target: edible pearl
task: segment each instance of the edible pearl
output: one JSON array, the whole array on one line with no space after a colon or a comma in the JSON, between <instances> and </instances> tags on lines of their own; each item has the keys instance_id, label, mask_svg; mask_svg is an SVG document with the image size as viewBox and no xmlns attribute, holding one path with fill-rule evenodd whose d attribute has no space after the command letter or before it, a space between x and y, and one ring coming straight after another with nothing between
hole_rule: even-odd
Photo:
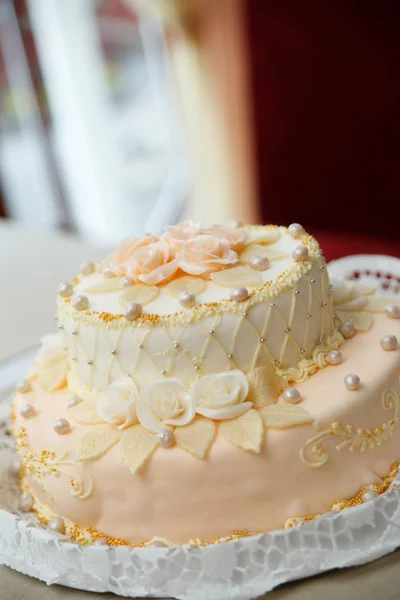
<instances>
[{"instance_id":1,"label":"edible pearl","mask_svg":"<svg viewBox=\"0 0 400 600\"><path fill-rule=\"evenodd\" d=\"M83 400L78 396L73 396L69 398L67 402L67 406L69 409L74 407L79 404Z\"/></svg>"},{"instance_id":2,"label":"edible pearl","mask_svg":"<svg viewBox=\"0 0 400 600\"><path fill-rule=\"evenodd\" d=\"M298 236L302 235L306 232L305 231L302 225L298 223L292 223L288 228L288 233L294 238Z\"/></svg>"},{"instance_id":3,"label":"edible pearl","mask_svg":"<svg viewBox=\"0 0 400 600\"><path fill-rule=\"evenodd\" d=\"M107 264L103 269L102 272L104 277L108 278L112 278L116 276L115 274Z\"/></svg>"},{"instance_id":4,"label":"edible pearl","mask_svg":"<svg viewBox=\"0 0 400 600\"><path fill-rule=\"evenodd\" d=\"M398 345L398 341L395 335L391 334L387 334L383 336L382 336L380 340L380 344L382 349L385 351L393 351L397 349Z\"/></svg>"},{"instance_id":5,"label":"edible pearl","mask_svg":"<svg viewBox=\"0 0 400 600\"><path fill-rule=\"evenodd\" d=\"M80 270L81 274L86 276L89 275L94 272L95 268L95 266L93 262L91 261L85 261L81 263Z\"/></svg>"},{"instance_id":6,"label":"edible pearl","mask_svg":"<svg viewBox=\"0 0 400 600\"><path fill-rule=\"evenodd\" d=\"M20 393L26 393L32 390L32 388L31 384L29 380L25 378L21 378L18 382L16 386L16 390Z\"/></svg>"},{"instance_id":7,"label":"edible pearl","mask_svg":"<svg viewBox=\"0 0 400 600\"><path fill-rule=\"evenodd\" d=\"M362 493L362 501L364 502L368 502L374 499L379 496L378 492L375 489L371 488L366 488Z\"/></svg>"},{"instance_id":8,"label":"edible pearl","mask_svg":"<svg viewBox=\"0 0 400 600\"><path fill-rule=\"evenodd\" d=\"M73 287L70 283L64 282L63 282L59 284L58 289L58 294L63 297L70 297L73 293Z\"/></svg>"},{"instance_id":9,"label":"edible pearl","mask_svg":"<svg viewBox=\"0 0 400 600\"><path fill-rule=\"evenodd\" d=\"M261 255L256 255L251 258L249 264L250 268L257 271L263 271L269 268L270 264L269 258L266 256L259 254Z\"/></svg>"},{"instance_id":10,"label":"edible pearl","mask_svg":"<svg viewBox=\"0 0 400 600\"><path fill-rule=\"evenodd\" d=\"M133 285L134 282L130 277L126 276L127 277L123 277L120 281L120 287L123 288L129 287Z\"/></svg>"},{"instance_id":11,"label":"edible pearl","mask_svg":"<svg viewBox=\"0 0 400 600\"><path fill-rule=\"evenodd\" d=\"M54 431L59 435L63 435L69 433L71 429L69 421L63 418L58 418L55 422L53 426Z\"/></svg>"},{"instance_id":12,"label":"edible pearl","mask_svg":"<svg viewBox=\"0 0 400 600\"><path fill-rule=\"evenodd\" d=\"M142 315L143 309L141 304L136 302L131 302L126 306L124 314L125 319L129 321L133 321L140 317Z\"/></svg>"},{"instance_id":13,"label":"edible pearl","mask_svg":"<svg viewBox=\"0 0 400 600\"><path fill-rule=\"evenodd\" d=\"M235 229L241 228L243 225L241 221L239 220L232 220L228 222L228 228Z\"/></svg>"},{"instance_id":14,"label":"edible pearl","mask_svg":"<svg viewBox=\"0 0 400 600\"><path fill-rule=\"evenodd\" d=\"M189 308L193 307L196 302L196 298L194 294L190 292L184 292L180 294L179 299L179 303L185 308Z\"/></svg>"},{"instance_id":15,"label":"edible pearl","mask_svg":"<svg viewBox=\"0 0 400 600\"><path fill-rule=\"evenodd\" d=\"M31 512L33 508L33 498L31 494L27 492L25 492L21 494L19 502L19 507L22 512Z\"/></svg>"},{"instance_id":16,"label":"edible pearl","mask_svg":"<svg viewBox=\"0 0 400 600\"><path fill-rule=\"evenodd\" d=\"M159 445L165 448L169 448L173 445L174 441L174 434L172 429L168 428L166 428L159 432L157 436Z\"/></svg>"},{"instance_id":17,"label":"edible pearl","mask_svg":"<svg viewBox=\"0 0 400 600\"><path fill-rule=\"evenodd\" d=\"M354 336L355 332L355 328L353 324L350 322L344 322L341 327L341 331L342 335L346 338L350 338L350 337Z\"/></svg>"},{"instance_id":18,"label":"edible pearl","mask_svg":"<svg viewBox=\"0 0 400 600\"><path fill-rule=\"evenodd\" d=\"M337 350L331 350L327 355L327 362L332 365L337 365L341 363L343 358L341 352Z\"/></svg>"},{"instance_id":19,"label":"edible pearl","mask_svg":"<svg viewBox=\"0 0 400 600\"><path fill-rule=\"evenodd\" d=\"M54 532L62 534L66 533L65 532L65 523L63 519L59 517L54 517L49 521L48 525L48 529L49 529Z\"/></svg>"},{"instance_id":20,"label":"edible pearl","mask_svg":"<svg viewBox=\"0 0 400 600\"><path fill-rule=\"evenodd\" d=\"M302 398L300 393L297 388L291 387L288 388L283 391L283 398L285 402L289 402L293 404L296 404L300 402Z\"/></svg>"},{"instance_id":21,"label":"edible pearl","mask_svg":"<svg viewBox=\"0 0 400 600\"><path fill-rule=\"evenodd\" d=\"M400 319L400 306L392 304L385 306L385 312L388 317L394 319Z\"/></svg>"},{"instance_id":22,"label":"edible pearl","mask_svg":"<svg viewBox=\"0 0 400 600\"><path fill-rule=\"evenodd\" d=\"M99 537L101 538L97 538L93 543L93 545L98 546L108 545L108 541L106 537Z\"/></svg>"},{"instance_id":23,"label":"edible pearl","mask_svg":"<svg viewBox=\"0 0 400 600\"><path fill-rule=\"evenodd\" d=\"M79 294L75 296L72 299L71 303L74 309L80 311L87 310L89 305L89 303L88 299L85 295Z\"/></svg>"},{"instance_id":24,"label":"edible pearl","mask_svg":"<svg viewBox=\"0 0 400 600\"><path fill-rule=\"evenodd\" d=\"M17 457L13 459L9 465L8 469L11 474L17 476L19 476L21 469L22 464L20 459L21 458Z\"/></svg>"},{"instance_id":25,"label":"edible pearl","mask_svg":"<svg viewBox=\"0 0 400 600\"><path fill-rule=\"evenodd\" d=\"M247 288L243 287L239 287L232 290L231 289L230 296L231 300L239 302L241 302L247 299L249 295Z\"/></svg>"},{"instance_id":26,"label":"edible pearl","mask_svg":"<svg viewBox=\"0 0 400 600\"><path fill-rule=\"evenodd\" d=\"M346 375L344 379L344 381L346 388L350 391L354 391L358 389L360 385L360 380L359 376L354 373L349 373L351 374Z\"/></svg>"},{"instance_id":27,"label":"edible pearl","mask_svg":"<svg viewBox=\"0 0 400 600\"><path fill-rule=\"evenodd\" d=\"M26 404L20 408L20 415L24 418L28 418L32 417L35 413L36 412L34 407L30 404Z\"/></svg>"},{"instance_id":28,"label":"edible pearl","mask_svg":"<svg viewBox=\"0 0 400 600\"><path fill-rule=\"evenodd\" d=\"M293 250L292 255L293 259L300 262L304 261L308 259L309 255L307 247L300 245L302 246L298 246Z\"/></svg>"}]
</instances>

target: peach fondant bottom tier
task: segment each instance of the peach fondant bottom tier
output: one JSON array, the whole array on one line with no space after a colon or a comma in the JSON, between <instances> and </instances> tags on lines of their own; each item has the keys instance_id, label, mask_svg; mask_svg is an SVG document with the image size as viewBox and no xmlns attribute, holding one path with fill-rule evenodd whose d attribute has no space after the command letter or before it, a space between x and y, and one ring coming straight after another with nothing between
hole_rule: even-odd
<instances>
[{"instance_id":1,"label":"peach fondant bottom tier","mask_svg":"<svg viewBox=\"0 0 400 600\"><path fill-rule=\"evenodd\" d=\"M67 519L82 529L92 528L109 536L137 544L158 536L180 544L195 538L210 541L240 530L262 532L280 528L292 517L305 517L328 511L336 500L352 497L365 485L379 484L400 456L400 428L397 422L400 361L400 350L382 351L380 337L387 333L400 334L400 323L379 315L368 333L358 334L342 346L343 361L340 365L327 367L297 386L303 397L302 406L314 417L314 423L283 430L268 430L260 455L245 451L230 444L220 435L204 460L197 458L176 447L156 451L151 460L142 470L132 475L121 457L119 444L98 459L82 464L75 462L77 442L90 427L78 424L72 419L67 407L68 389L49 394L43 391L34 383L32 392L16 396L14 430L21 454L30 453L24 483L43 510ZM53 429L54 420L63 417L71 421L72 431L67 435L58 435ZM362 384L357 391L347 391L343 378L350 372L358 373ZM20 417L19 408L28 401L36 408L36 415L28 420Z\"/></svg>"}]
</instances>

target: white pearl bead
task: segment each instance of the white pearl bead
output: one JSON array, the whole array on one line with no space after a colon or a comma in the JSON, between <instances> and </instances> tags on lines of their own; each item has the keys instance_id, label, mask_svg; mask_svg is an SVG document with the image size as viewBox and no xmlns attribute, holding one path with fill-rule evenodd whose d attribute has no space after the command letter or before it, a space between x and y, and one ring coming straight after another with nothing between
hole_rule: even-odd
<instances>
[{"instance_id":1,"label":"white pearl bead","mask_svg":"<svg viewBox=\"0 0 400 600\"><path fill-rule=\"evenodd\" d=\"M131 302L126 306L124 314L125 319L129 321L133 321L140 317L142 315L143 309L141 304L136 302Z\"/></svg>"},{"instance_id":2,"label":"white pearl bead","mask_svg":"<svg viewBox=\"0 0 400 600\"><path fill-rule=\"evenodd\" d=\"M65 532L65 523L63 519L59 517L54 517L49 521L48 525L48 529L49 529L54 532L62 534L66 533Z\"/></svg>"},{"instance_id":3,"label":"white pearl bead","mask_svg":"<svg viewBox=\"0 0 400 600\"><path fill-rule=\"evenodd\" d=\"M305 231L302 225L298 223L292 223L288 228L288 233L294 238L298 236L302 235L306 232Z\"/></svg>"},{"instance_id":4,"label":"white pearl bead","mask_svg":"<svg viewBox=\"0 0 400 600\"><path fill-rule=\"evenodd\" d=\"M73 293L73 287L70 283L64 282L63 282L59 284L58 289L58 294L63 297L70 297Z\"/></svg>"},{"instance_id":5,"label":"white pearl bead","mask_svg":"<svg viewBox=\"0 0 400 600\"><path fill-rule=\"evenodd\" d=\"M67 402L67 406L69 409L74 407L78 405L83 400L79 397L77 396L73 396L69 398Z\"/></svg>"},{"instance_id":6,"label":"white pearl bead","mask_svg":"<svg viewBox=\"0 0 400 600\"><path fill-rule=\"evenodd\" d=\"M116 275L107 264L103 269L102 272L103 276L107 278L112 278L116 276Z\"/></svg>"},{"instance_id":7,"label":"white pearl bead","mask_svg":"<svg viewBox=\"0 0 400 600\"><path fill-rule=\"evenodd\" d=\"M93 545L98 546L108 545L108 542L106 537L99 537L101 538L97 538L93 543Z\"/></svg>"},{"instance_id":8,"label":"white pearl bead","mask_svg":"<svg viewBox=\"0 0 400 600\"><path fill-rule=\"evenodd\" d=\"M93 262L91 261L85 261L81 263L80 270L81 274L86 276L89 275L94 272L95 268L95 266Z\"/></svg>"},{"instance_id":9,"label":"white pearl bead","mask_svg":"<svg viewBox=\"0 0 400 600\"><path fill-rule=\"evenodd\" d=\"M293 250L292 254L292 258L296 261L300 261L300 262L304 261L308 259L309 255L307 247L300 245L302 246L298 246Z\"/></svg>"},{"instance_id":10,"label":"white pearl bead","mask_svg":"<svg viewBox=\"0 0 400 600\"><path fill-rule=\"evenodd\" d=\"M354 373L350 373L345 376L344 381L346 388L350 391L354 391L358 389L360 385L360 380L359 376Z\"/></svg>"},{"instance_id":11,"label":"white pearl bead","mask_svg":"<svg viewBox=\"0 0 400 600\"><path fill-rule=\"evenodd\" d=\"M243 225L241 221L239 220L232 220L228 222L228 228L233 229L237 229L242 227Z\"/></svg>"},{"instance_id":12,"label":"white pearl bead","mask_svg":"<svg viewBox=\"0 0 400 600\"><path fill-rule=\"evenodd\" d=\"M185 308L190 308L194 306L196 302L196 298L194 294L190 292L184 292L180 294L179 299L179 303Z\"/></svg>"},{"instance_id":13,"label":"white pearl bead","mask_svg":"<svg viewBox=\"0 0 400 600\"><path fill-rule=\"evenodd\" d=\"M69 433L71 429L69 421L63 418L59 418L54 422L53 429L57 434L62 435Z\"/></svg>"},{"instance_id":14,"label":"white pearl bead","mask_svg":"<svg viewBox=\"0 0 400 600\"><path fill-rule=\"evenodd\" d=\"M10 462L8 470L12 475L19 476L20 474L21 469L22 465L21 458L17 457Z\"/></svg>"},{"instance_id":15,"label":"white pearl bead","mask_svg":"<svg viewBox=\"0 0 400 600\"><path fill-rule=\"evenodd\" d=\"M378 492L374 489L372 488L368 488L364 490L362 494L362 501L364 502L368 502L374 499L379 496Z\"/></svg>"},{"instance_id":16,"label":"white pearl bead","mask_svg":"<svg viewBox=\"0 0 400 600\"><path fill-rule=\"evenodd\" d=\"M239 302L243 302L244 301L248 298L249 294L247 288L243 287L239 287L232 290L231 289L230 296L231 300Z\"/></svg>"},{"instance_id":17,"label":"white pearl bead","mask_svg":"<svg viewBox=\"0 0 400 600\"><path fill-rule=\"evenodd\" d=\"M392 304L385 306L385 312L388 317L394 319L400 319L400 306Z\"/></svg>"},{"instance_id":18,"label":"white pearl bead","mask_svg":"<svg viewBox=\"0 0 400 600\"><path fill-rule=\"evenodd\" d=\"M165 448L169 448L173 445L174 441L174 435L173 430L169 428L166 428L159 432L157 436L159 445Z\"/></svg>"},{"instance_id":19,"label":"white pearl bead","mask_svg":"<svg viewBox=\"0 0 400 600\"><path fill-rule=\"evenodd\" d=\"M129 287L133 285L134 283L134 282L130 277L126 276L127 277L123 277L120 281L120 287L123 288Z\"/></svg>"},{"instance_id":20,"label":"white pearl bead","mask_svg":"<svg viewBox=\"0 0 400 600\"><path fill-rule=\"evenodd\" d=\"M89 306L89 302L87 297L85 295L79 294L75 296L72 299L71 303L74 309L80 311L87 310Z\"/></svg>"},{"instance_id":21,"label":"white pearl bead","mask_svg":"<svg viewBox=\"0 0 400 600\"><path fill-rule=\"evenodd\" d=\"M21 494L19 502L19 507L22 512L30 512L32 511L34 502L31 494L27 492L25 492Z\"/></svg>"},{"instance_id":22,"label":"white pearl bead","mask_svg":"<svg viewBox=\"0 0 400 600\"><path fill-rule=\"evenodd\" d=\"M385 351L393 351L397 349L398 345L398 341L395 335L391 334L385 334L385 335L381 337L380 342L381 348Z\"/></svg>"},{"instance_id":23,"label":"white pearl bead","mask_svg":"<svg viewBox=\"0 0 400 600\"><path fill-rule=\"evenodd\" d=\"M260 254L257 254L250 259L249 266L254 270L259 271L263 271L269 268L270 264L268 257Z\"/></svg>"},{"instance_id":24,"label":"white pearl bead","mask_svg":"<svg viewBox=\"0 0 400 600\"><path fill-rule=\"evenodd\" d=\"M355 332L355 328L353 324L350 322L344 322L341 327L341 331L342 335L346 338L350 338L350 337L354 336Z\"/></svg>"},{"instance_id":25,"label":"white pearl bead","mask_svg":"<svg viewBox=\"0 0 400 600\"><path fill-rule=\"evenodd\" d=\"M27 405L22 406L20 410L20 415L24 418L28 418L32 417L35 413L36 412L34 407L30 404L25 404Z\"/></svg>"},{"instance_id":26,"label":"white pearl bead","mask_svg":"<svg viewBox=\"0 0 400 600\"><path fill-rule=\"evenodd\" d=\"M327 355L327 362L332 365L337 365L341 363L343 358L342 353L338 350L331 350Z\"/></svg>"},{"instance_id":27,"label":"white pearl bead","mask_svg":"<svg viewBox=\"0 0 400 600\"><path fill-rule=\"evenodd\" d=\"M288 388L283 391L283 398L285 402L290 402L288 403L296 404L300 402L302 398L300 393L297 388L291 387Z\"/></svg>"},{"instance_id":28,"label":"white pearl bead","mask_svg":"<svg viewBox=\"0 0 400 600\"><path fill-rule=\"evenodd\" d=\"M16 389L18 392L23 394L31 391L32 390L32 386L29 380L25 378L22 378L17 382Z\"/></svg>"}]
</instances>

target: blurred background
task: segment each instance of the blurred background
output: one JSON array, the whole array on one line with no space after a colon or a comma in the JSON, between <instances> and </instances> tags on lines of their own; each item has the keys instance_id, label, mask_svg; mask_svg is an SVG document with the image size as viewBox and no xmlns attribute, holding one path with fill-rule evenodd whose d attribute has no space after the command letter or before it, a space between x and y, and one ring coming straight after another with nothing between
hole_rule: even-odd
<instances>
[{"instance_id":1,"label":"blurred background","mask_svg":"<svg viewBox=\"0 0 400 600\"><path fill-rule=\"evenodd\" d=\"M310 0L306 3L283 0L0 0L0 217L33 229L74 232L88 243L111 246L127 234L160 233L164 225L188 217L213 223L239 217L242 221L285 224L300 222L318 236L328 259L359 252L400 255L399 231L400 153L400 3L396 1Z\"/></svg>"}]
</instances>

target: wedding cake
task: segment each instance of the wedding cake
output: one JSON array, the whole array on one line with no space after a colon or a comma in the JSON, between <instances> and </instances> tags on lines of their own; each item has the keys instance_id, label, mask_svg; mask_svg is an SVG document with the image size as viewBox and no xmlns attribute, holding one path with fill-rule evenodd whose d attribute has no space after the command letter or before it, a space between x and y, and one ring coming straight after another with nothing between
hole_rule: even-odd
<instances>
[{"instance_id":1,"label":"wedding cake","mask_svg":"<svg viewBox=\"0 0 400 600\"><path fill-rule=\"evenodd\" d=\"M13 432L21 463L21 510L35 512L41 523L81 544L144 546L148 544L206 544L302 524L330 510L339 510L368 501L387 490L399 470L400 432L398 427L400 354L396 336L400 335L400 307L396 300L375 294L375 288L348 281L330 282L325 261L316 240L299 225L242 227L238 222L207 227L188 221L168 228L160 238L152 235L124 240L107 260L95 264L86 260L74 281L60 283L57 300L58 333L45 336L33 367L18 384L13 406Z\"/></svg>"}]
</instances>

